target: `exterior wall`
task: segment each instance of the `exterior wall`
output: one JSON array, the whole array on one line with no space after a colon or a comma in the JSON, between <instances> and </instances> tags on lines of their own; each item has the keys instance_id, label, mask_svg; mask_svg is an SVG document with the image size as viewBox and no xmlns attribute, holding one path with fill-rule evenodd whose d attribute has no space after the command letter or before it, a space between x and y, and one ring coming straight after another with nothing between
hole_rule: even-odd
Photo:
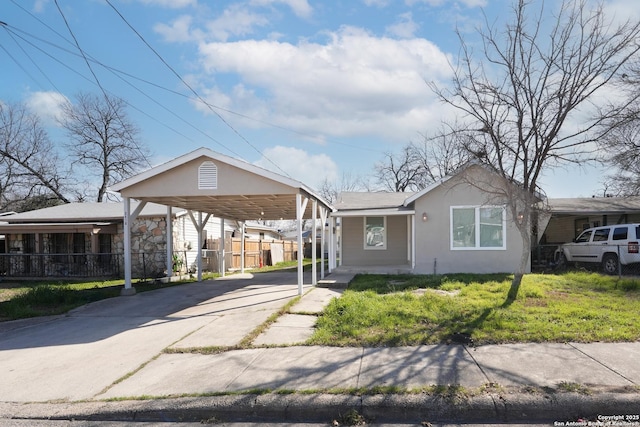
<instances>
[{"instance_id":1,"label":"exterior wall","mask_svg":"<svg viewBox=\"0 0 640 427\"><path fill-rule=\"evenodd\" d=\"M640 214L628 214L624 215L616 214L604 215L587 215L561 216L552 217L544 233L545 238L544 243L549 244L555 244L571 242L580 233L584 230L584 226L592 227L606 225L610 225L622 223L640 223ZM581 221L576 224L577 219Z\"/></svg>"},{"instance_id":2,"label":"exterior wall","mask_svg":"<svg viewBox=\"0 0 640 427\"><path fill-rule=\"evenodd\" d=\"M407 249L408 245L407 230L407 216L403 215L398 215L394 216L387 216L387 244L386 249L364 249L364 217L342 217L342 254L341 265L348 266L381 266L408 265L408 256Z\"/></svg>"},{"instance_id":3,"label":"exterior wall","mask_svg":"<svg viewBox=\"0 0 640 427\"><path fill-rule=\"evenodd\" d=\"M414 272L430 274L465 273L508 273L513 272L519 267L521 255L522 241L520 234L513 222L508 209L506 211L506 249L488 250L473 249L451 250L451 227L450 222L451 206L496 206L505 204L497 200L490 200L487 194L465 182L460 178L454 177L415 201L416 220L415 224L416 246L416 260ZM422 218L423 213L427 213L427 221L423 223Z\"/></svg>"},{"instance_id":4,"label":"exterior wall","mask_svg":"<svg viewBox=\"0 0 640 427\"><path fill-rule=\"evenodd\" d=\"M166 217L155 217L139 218L132 222L131 237L132 265L131 263L132 275L135 277L158 277L164 274L166 270L166 234L167 230ZM116 253L124 254L124 233L123 224L118 224L117 233L113 236L113 240L112 244Z\"/></svg>"},{"instance_id":5,"label":"exterior wall","mask_svg":"<svg viewBox=\"0 0 640 427\"><path fill-rule=\"evenodd\" d=\"M143 181L128 188L123 192L124 196L135 198L140 196L151 197L155 196L163 197L169 194L179 194L183 196L218 195L218 196L243 194L249 187L253 194L291 194L292 190L287 186L238 168L207 157L200 157L155 177L150 180ZM203 161L212 161L217 167L217 190L204 190L198 189L198 169Z\"/></svg>"}]
</instances>

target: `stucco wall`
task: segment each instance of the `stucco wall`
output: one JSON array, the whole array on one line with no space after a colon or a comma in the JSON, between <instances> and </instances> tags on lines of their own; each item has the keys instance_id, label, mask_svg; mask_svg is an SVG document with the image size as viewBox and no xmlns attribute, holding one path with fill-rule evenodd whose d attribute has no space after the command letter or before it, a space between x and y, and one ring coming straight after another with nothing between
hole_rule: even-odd
<instances>
[{"instance_id":1,"label":"stucco wall","mask_svg":"<svg viewBox=\"0 0 640 427\"><path fill-rule=\"evenodd\" d=\"M386 249L364 249L364 221L363 217L346 217L342 218L342 238L343 246L341 263L345 266L373 266L396 265L404 265L408 263L407 246L407 216L387 216L387 244Z\"/></svg>"},{"instance_id":2,"label":"stucco wall","mask_svg":"<svg viewBox=\"0 0 640 427\"><path fill-rule=\"evenodd\" d=\"M415 201L416 223L416 259L415 272L432 274L463 273L484 273L513 272L519 267L521 256L522 240L507 208L506 213L506 249L481 250L477 249L451 249L451 206L495 206L503 204L503 201L493 199L476 187L471 185L461 178L453 178ZM423 213L427 214L427 221L423 222L421 218Z\"/></svg>"}]
</instances>

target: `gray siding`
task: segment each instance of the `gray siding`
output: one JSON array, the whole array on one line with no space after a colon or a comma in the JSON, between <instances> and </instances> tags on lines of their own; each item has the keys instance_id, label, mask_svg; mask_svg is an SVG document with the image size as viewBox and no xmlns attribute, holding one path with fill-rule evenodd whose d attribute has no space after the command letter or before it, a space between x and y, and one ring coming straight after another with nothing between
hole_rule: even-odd
<instances>
[{"instance_id":1,"label":"gray siding","mask_svg":"<svg viewBox=\"0 0 640 427\"><path fill-rule=\"evenodd\" d=\"M467 250L451 250L451 243L450 206L483 206L504 205L500 200L493 200L478 188L469 184L458 178L453 178L415 201L416 223L416 265L414 271L418 273L436 274L459 273L506 273L513 272L518 268L522 252L522 239L509 214L508 208L506 214L506 249L488 250L471 249ZM423 212L427 214L428 219L425 223L421 219Z\"/></svg>"},{"instance_id":2,"label":"gray siding","mask_svg":"<svg viewBox=\"0 0 640 427\"><path fill-rule=\"evenodd\" d=\"M407 244L407 216L402 215L398 216L387 216L387 245L386 249L364 250L364 217L346 217L342 218L342 239L343 247L341 264L345 266L383 266L404 265L408 264Z\"/></svg>"}]
</instances>

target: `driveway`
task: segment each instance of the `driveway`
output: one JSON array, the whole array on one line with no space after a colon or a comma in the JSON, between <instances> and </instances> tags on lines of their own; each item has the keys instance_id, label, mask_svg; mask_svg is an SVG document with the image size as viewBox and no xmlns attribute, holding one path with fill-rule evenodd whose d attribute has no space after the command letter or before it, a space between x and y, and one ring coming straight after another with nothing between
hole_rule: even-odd
<instances>
[{"instance_id":1,"label":"driveway","mask_svg":"<svg viewBox=\"0 0 640 427\"><path fill-rule=\"evenodd\" d=\"M189 284L100 301L79 308L64 316L3 325L0 332L0 401L15 402L69 401L97 398L116 382L140 368L160 354L166 347L223 346L236 344L249 332L297 295L297 274L288 272L277 272L252 275L234 275L221 279ZM311 277L305 277L307 283Z\"/></svg>"}]
</instances>

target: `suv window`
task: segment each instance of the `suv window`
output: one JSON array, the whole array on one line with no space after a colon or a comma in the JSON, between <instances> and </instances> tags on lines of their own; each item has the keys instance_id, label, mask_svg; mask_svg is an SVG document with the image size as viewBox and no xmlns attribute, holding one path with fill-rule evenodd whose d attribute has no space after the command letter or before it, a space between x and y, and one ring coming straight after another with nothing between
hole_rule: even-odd
<instances>
[{"instance_id":1,"label":"suv window","mask_svg":"<svg viewBox=\"0 0 640 427\"><path fill-rule=\"evenodd\" d=\"M624 226L626 227L617 227L615 228L613 233L612 240L626 240L628 235L628 227ZM638 228L640 228L640 227L636 227L636 236L638 233Z\"/></svg>"},{"instance_id":2,"label":"suv window","mask_svg":"<svg viewBox=\"0 0 640 427\"><path fill-rule=\"evenodd\" d=\"M594 242L599 241L599 242L608 240L608 238L610 230L609 228L605 228L603 229L597 229L595 230L593 240Z\"/></svg>"},{"instance_id":3,"label":"suv window","mask_svg":"<svg viewBox=\"0 0 640 427\"><path fill-rule=\"evenodd\" d=\"M636 239L640 239L640 226L637 226L636 225L635 230Z\"/></svg>"},{"instance_id":4,"label":"suv window","mask_svg":"<svg viewBox=\"0 0 640 427\"><path fill-rule=\"evenodd\" d=\"M584 232L579 236L578 237L575 242L577 243L581 243L588 242L590 239L593 232L593 230L588 230Z\"/></svg>"}]
</instances>

